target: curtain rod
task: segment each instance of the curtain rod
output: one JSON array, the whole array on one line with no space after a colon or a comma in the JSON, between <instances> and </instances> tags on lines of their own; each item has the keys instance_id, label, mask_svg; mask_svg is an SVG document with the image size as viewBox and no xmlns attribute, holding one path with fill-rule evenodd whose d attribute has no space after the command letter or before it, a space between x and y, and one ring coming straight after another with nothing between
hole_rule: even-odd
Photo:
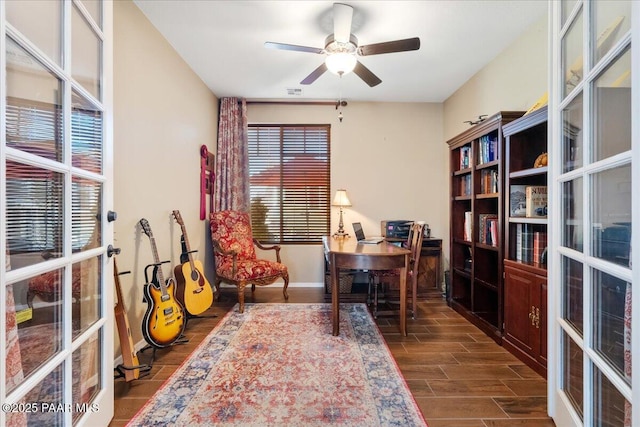
<instances>
[{"instance_id":1,"label":"curtain rod","mask_svg":"<svg viewBox=\"0 0 640 427\"><path fill-rule=\"evenodd\" d=\"M325 105L336 106L339 101L334 101L336 102L330 101L294 101L246 101L246 105L253 104L276 105Z\"/></svg>"}]
</instances>

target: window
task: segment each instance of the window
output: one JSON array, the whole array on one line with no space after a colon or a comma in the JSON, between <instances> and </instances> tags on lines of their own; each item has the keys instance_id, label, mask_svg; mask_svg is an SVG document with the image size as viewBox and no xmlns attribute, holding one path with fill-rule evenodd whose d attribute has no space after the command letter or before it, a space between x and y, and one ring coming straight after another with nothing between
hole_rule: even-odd
<instances>
[{"instance_id":1,"label":"window","mask_svg":"<svg viewBox=\"0 0 640 427\"><path fill-rule=\"evenodd\" d=\"M252 228L254 237L262 241L272 243L316 243L321 241L322 236L329 234L330 220L330 125L249 125L248 133L251 209Z\"/></svg>"}]
</instances>

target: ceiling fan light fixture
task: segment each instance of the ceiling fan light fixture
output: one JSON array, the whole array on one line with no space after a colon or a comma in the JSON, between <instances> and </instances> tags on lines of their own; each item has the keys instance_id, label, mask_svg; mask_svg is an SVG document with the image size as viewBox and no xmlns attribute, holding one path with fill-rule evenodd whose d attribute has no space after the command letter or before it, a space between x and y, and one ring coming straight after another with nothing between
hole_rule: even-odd
<instances>
[{"instance_id":1,"label":"ceiling fan light fixture","mask_svg":"<svg viewBox=\"0 0 640 427\"><path fill-rule=\"evenodd\" d=\"M354 70L357 62L357 59L354 54L346 52L338 52L336 53L328 54L326 58L325 63L329 71L337 75L342 75L347 74Z\"/></svg>"}]
</instances>

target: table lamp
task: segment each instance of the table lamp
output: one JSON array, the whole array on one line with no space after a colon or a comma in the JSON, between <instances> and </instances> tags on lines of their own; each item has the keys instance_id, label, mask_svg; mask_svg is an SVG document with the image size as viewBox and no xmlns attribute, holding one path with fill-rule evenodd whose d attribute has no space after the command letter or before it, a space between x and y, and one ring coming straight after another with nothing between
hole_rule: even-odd
<instances>
[{"instance_id":1,"label":"table lamp","mask_svg":"<svg viewBox=\"0 0 640 427\"><path fill-rule=\"evenodd\" d=\"M350 207L351 203L349 200L345 189L337 189L334 199L331 206L336 206L340 208L340 212L339 227L337 232L332 236L337 237L348 237L348 233L345 233L344 229L343 218L343 207Z\"/></svg>"}]
</instances>

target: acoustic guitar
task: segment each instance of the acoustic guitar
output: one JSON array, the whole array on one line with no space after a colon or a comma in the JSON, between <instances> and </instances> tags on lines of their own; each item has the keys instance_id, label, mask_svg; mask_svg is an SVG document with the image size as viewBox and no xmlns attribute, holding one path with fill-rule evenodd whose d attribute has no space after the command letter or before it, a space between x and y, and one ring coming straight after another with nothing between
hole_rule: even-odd
<instances>
[{"instance_id":1,"label":"acoustic guitar","mask_svg":"<svg viewBox=\"0 0 640 427\"><path fill-rule=\"evenodd\" d=\"M200 314L207 310L213 303L213 289L203 273L203 267L201 262L193 259L187 234L185 225L179 210L174 210L173 215L176 221L181 227L185 247L189 262L185 262L175 267L174 272L177 284L177 288L176 297L185 308L188 313L195 316Z\"/></svg>"},{"instance_id":2,"label":"acoustic guitar","mask_svg":"<svg viewBox=\"0 0 640 427\"><path fill-rule=\"evenodd\" d=\"M142 334L149 344L157 348L167 347L174 343L183 333L186 325L184 311L181 305L175 298L175 282L171 277L165 282L154 238L147 220L143 218L139 222L143 231L150 239L154 260L154 280L150 283L145 284L143 288L145 300L148 306L142 321Z\"/></svg>"},{"instance_id":3,"label":"acoustic guitar","mask_svg":"<svg viewBox=\"0 0 640 427\"><path fill-rule=\"evenodd\" d=\"M136 353L122 293L119 279L119 275L129 273L127 272L119 273L117 267L116 261L114 257L114 281L117 298L117 302L114 308L116 321L122 354L123 362L120 370L120 367L115 368L124 376L126 383L140 378L140 364Z\"/></svg>"}]
</instances>

